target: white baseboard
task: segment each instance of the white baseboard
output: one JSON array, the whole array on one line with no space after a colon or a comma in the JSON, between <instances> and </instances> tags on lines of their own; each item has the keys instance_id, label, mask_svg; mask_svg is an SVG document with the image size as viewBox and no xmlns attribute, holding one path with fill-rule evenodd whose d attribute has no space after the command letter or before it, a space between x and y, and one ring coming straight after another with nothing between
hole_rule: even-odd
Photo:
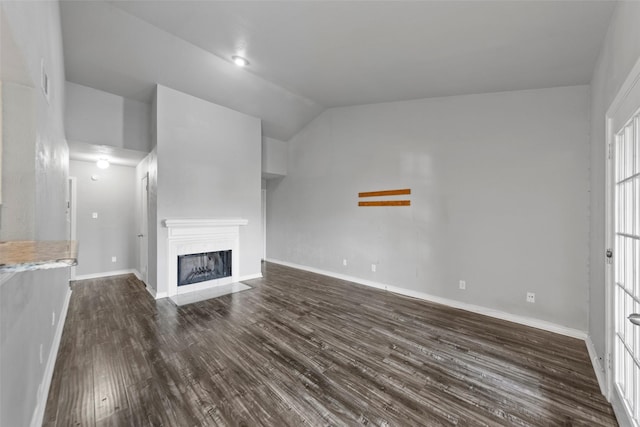
<instances>
[{"instance_id":1,"label":"white baseboard","mask_svg":"<svg viewBox=\"0 0 640 427\"><path fill-rule=\"evenodd\" d=\"M150 286L146 285L145 287L147 291L153 298L154 299L156 299L156 294L155 289L151 288Z\"/></svg>"},{"instance_id":2,"label":"white baseboard","mask_svg":"<svg viewBox=\"0 0 640 427\"><path fill-rule=\"evenodd\" d=\"M84 280L105 277L120 275L130 274L134 274L138 280L140 280L144 282L140 273L135 269L127 269L125 270L119 270L107 272L99 273L84 275L78 275L75 280ZM153 298L157 300L160 299L165 298L168 296L166 292L157 293L154 289L147 284L145 284L145 288Z\"/></svg>"},{"instance_id":3,"label":"white baseboard","mask_svg":"<svg viewBox=\"0 0 640 427\"><path fill-rule=\"evenodd\" d=\"M146 283L144 281L141 274L137 269L134 269L130 272L135 275L137 279L141 281L144 284L147 291L155 300L165 298L168 296L166 292L158 293Z\"/></svg>"},{"instance_id":4,"label":"white baseboard","mask_svg":"<svg viewBox=\"0 0 640 427\"><path fill-rule=\"evenodd\" d=\"M601 392L605 396L607 396L606 378L606 374L604 368L596 351L594 345L590 336L587 336L585 341L587 348L593 367Z\"/></svg>"},{"instance_id":5,"label":"white baseboard","mask_svg":"<svg viewBox=\"0 0 640 427\"><path fill-rule=\"evenodd\" d=\"M62 308L59 314L58 322L47 361L43 380L38 389L37 400L37 404L32 417L30 425L32 427L41 426L43 422L48 396L58 352L64 327L72 290L68 289Z\"/></svg>"},{"instance_id":6,"label":"white baseboard","mask_svg":"<svg viewBox=\"0 0 640 427\"><path fill-rule=\"evenodd\" d=\"M381 283L342 274L288 262L274 259L269 259L266 261L311 272L328 276L399 294L416 298L488 316L564 335L584 340L587 338L587 332L567 327L538 319L518 315L458 301L440 297L417 291L388 285Z\"/></svg>"},{"instance_id":7,"label":"white baseboard","mask_svg":"<svg viewBox=\"0 0 640 427\"><path fill-rule=\"evenodd\" d=\"M154 289L148 285L145 285L146 289L151 296L156 300L168 297L168 296L167 292L163 292L157 293L155 289Z\"/></svg>"},{"instance_id":8,"label":"white baseboard","mask_svg":"<svg viewBox=\"0 0 640 427\"><path fill-rule=\"evenodd\" d=\"M126 269L124 270L118 270L105 272L97 273L82 275L76 275L75 279L73 279L77 281L82 280L92 279L111 276L129 274L135 274L139 278L140 278L139 274L136 269Z\"/></svg>"},{"instance_id":9,"label":"white baseboard","mask_svg":"<svg viewBox=\"0 0 640 427\"><path fill-rule=\"evenodd\" d=\"M256 279L263 278L263 277L262 273L257 273L257 274L242 276L240 277L238 281L241 282L243 281Z\"/></svg>"}]
</instances>

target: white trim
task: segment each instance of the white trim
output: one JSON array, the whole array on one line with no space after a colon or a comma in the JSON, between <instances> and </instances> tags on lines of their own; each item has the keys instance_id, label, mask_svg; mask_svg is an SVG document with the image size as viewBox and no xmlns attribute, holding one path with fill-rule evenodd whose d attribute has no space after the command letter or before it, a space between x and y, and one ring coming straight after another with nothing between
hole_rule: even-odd
<instances>
[{"instance_id":1,"label":"white trim","mask_svg":"<svg viewBox=\"0 0 640 427\"><path fill-rule=\"evenodd\" d=\"M83 280L92 279L105 277L112 276L128 274L134 274L137 278L139 274L136 269L126 269L122 270L118 270L105 272L88 274L82 275L76 275L76 281Z\"/></svg>"},{"instance_id":2,"label":"white trim","mask_svg":"<svg viewBox=\"0 0 640 427\"><path fill-rule=\"evenodd\" d=\"M238 281L238 282L242 282L243 281L256 279L263 278L263 277L262 273L258 273L256 274L241 276Z\"/></svg>"},{"instance_id":3,"label":"white trim","mask_svg":"<svg viewBox=\"0 0 640 427\"><path fill-rule=\"evenodd\" d=\"M611 119L606 115L605 122L605 221L605 236L604 247L601 248L603 256L610 247L613 251L614 246L613 227L613 221L614 215L613 211L614 197L613 193L614 169L613 165L615 154L615 146L610 135L611 131ZM612 308L613 300L613 277L614 271L612 267L614 264L608 264L605 257L604 261L605 283L604 281L605 290L605 358L609 360L613 352L613 336L611 332L614 324L613 319L614 314ZM605 397L611 403L613 378L612 371L609 363L605 363ZM617 255L614 250L612 261L614 263Z\"/></svg>"},{"instance_id":4,"label":"white trim","mask_svg":"<svg viewBox=\"0 0 640 427\"><path fill-rule=\"evenodd\" d=\"M147 291L152 297L154 299L156 299L156 290L151 287L147 285L145 287Z\"/></svg>"},{"instance_id":5,"label":"white trim","mask_svg":"<svg viewBox=\"0 0 640 427\"><path fill-rule=\"evenodd\" d=\"M616 96L612 102L607 110L606 115L607 119L616 113L635 86L640 80L640 58L639 58L627 76L624 82L620 88Z\"/></svg>"},{"instance_id":6,"label":"white trim","mask_svg":"<svg viewBox=\"0 0 640 427\"><path fill-rule=\"evenodd\" d=\"M165 292L157 293L155 289L148 285L145 286L145 287L147 291L152 297L152 298L156 300L168 297L167 293Z\"/></svg>"},{"instance_id":7,"label":"white trim","mask_svg":"<svg viewBox=\"0 0 640 427\"><path fill-rule=\"evenodd\" d=\"M261 189L261 217L262 251L262 255L261 259L264 260L267 258L266 245L267 224L266 215L267 214L266 210L267 190L265 189Z\"/></svg>"},{"instance_id":8,"label":"white trim","mask_svg":"<svg viewBox=\"0 0 640 427\"><path fill-rule=\"evenodd\" d=\"M240 261L241 257L240 248L240 226L248 224L248 219L212 219L165 219L164 224L167 229L167 250L168 256L166 289L169 297L179 294L195 292L214 287L239 282ZM173 261L184 255L218 251L231 250L231 276L214 279L179 287L178 282L178 263Z\"/></svg>"},{"instance_id":9,"label":"white trim","mask_svg":"<svg viewBox=\"0 0 640 427\"><path fill-rule=\"evenodd\" d=\"M77 240L77 177L69 177L68 180L70 187L69 201L70 207L69 215L70 227L70 240L75 241ZM70 280L77 280L76 277L77 268L76 265L70 266Z\"/></svg>"},{"instance_id":10,"label":"white trim","mask_svg":"<svg viewBox=\"0 0 640 427\"><path fill-rule=\"evenodd\" d=\"M248 224L248 219L211 219L202 218L198 219L166 219L163 221L166 228L187 228L216 227L243 226Z\"/></svg>"},{"instance_id":11,"label":"white trim","mask_svg":"<svg viewBox=\"0 0 640 427\"><path fill-rule=\"evenodd\" d=\"M585 342L590 358L600 389L601 393L606 396L607 387L604 369L596 350L590 335L585 338Z\"/></svg>"},{"instance_id":12,"label":"white trim","mask_svg":"<svg viewBox=\"0 0 640 427\"><path fill-rule=\"evenodd\" d=\"M605 147L607 151L611 148L611 159L605 156L605 245L604 249L609 248L615 248L614 212L615 206L614 190L615 181L614 172L615 166L614 162L615 156L615 133L619 124L614 124L617 115L623 115L623 119L628 113L632 117L637 111L637 105L629 105L628 100L638 100L640 85L640 57L636 62L620 87L614 99L607 110L605 117ZM605 355L607 362L605 366L605 396L612 405L619 424L623 426L635 424L626 404L615 391L616 387L615 383L613 362L614 358L615 323L615 281L613 265L615 265L617 255L614 249L612 264L605 264Z\"/></svg>"},{"instance_id":13,"label":"white trim","mask_svg":"<svg viewBox=\"0 0 640 427\"><path fill-rule=\"evenodd\" d=\"M139 278L146 285L148 281L149 267L149 190L149 173L147 170L141 178L139 187L140 195L140 214L138 219L139 223L139 228L137 242L138 256L137 265L144 274L144 278L141 274ZM145 261L143 266L143 257Z\"/></svg>"},{"instance_id":14,"label":"white trim","mask_svg":"<svg viewBox=\"0 0 640 427\"><path fill-rule=\"evenodd\" d=\"M108 272L83 275L77 276L76 280L83 280L99 278L112 276L119 275L130 274L134 274L138 280L142 281L146 289L153 298L156 299L167 298L167 292L158 293L152 288L142 280L142 276L137 269L128 269L126 270L120 270Z\"/></svg>"},{"instance_id":15,"label":"white trim","mask_svg":"<svg viewBox=\"0 0 640 427\"><path fill-rule=\"evenodd\" d=\"M41 426L43 422L48 396L58 352L64 327L72 291L68 288L63 305L58 318L58 322L45 369L43 380L38 389L37 402L30 424L31 427Z\"/></svg>"},{"instance_id":16,"label":"white trim","mask_svg":"<svg viewBox=\"0 0 640 427\"><path fill-rule=\"evenodd\" d=\"M517 315L488 308L436 296L421 292L393 286L389 286L381 283L346 275L288 262L272 259L266 261L340 279L384 290L395 293L420 299L492 317L560 334L567 336L584 340L587 338L587 332L567 327L538 319Z\"/></svg>"},{"instance_id":17,"label":"white trim","mask_svg":"<svg viewBox=\"0 0 640 427\"><path fill-rule=\"evenodd\" d=\"M546 321L529 317L518 315L497 310L440 297L416 291L391 286L387 286L386 290L403 295L425 300L468 311L499 319L508 321L567 336L584 340L587 336L587 332Z\"/></svg>"}]
</instances>

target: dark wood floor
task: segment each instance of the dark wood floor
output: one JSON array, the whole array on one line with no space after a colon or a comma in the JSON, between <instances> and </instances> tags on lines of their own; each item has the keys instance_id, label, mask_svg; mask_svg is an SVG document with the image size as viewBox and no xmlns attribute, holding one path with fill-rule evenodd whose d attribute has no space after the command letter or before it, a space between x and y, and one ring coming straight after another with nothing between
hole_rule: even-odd
<instances>
[{"instance_id":1,"label":"dark wood floor","mask_svg":"<svg viewBox=\"0 0 640 427\"><path fill-rule=\"evenodd\" d=\"M582 341L281 266L265 264L265 278L248 282L254 289L178 308L168 300L154 301L132 275L75 282L45 415L46 426L105 425L140 426L209 426L396 425L610 426L617 425L610 406L600 393L585 345Z\"/></svg>"}]
</instances>

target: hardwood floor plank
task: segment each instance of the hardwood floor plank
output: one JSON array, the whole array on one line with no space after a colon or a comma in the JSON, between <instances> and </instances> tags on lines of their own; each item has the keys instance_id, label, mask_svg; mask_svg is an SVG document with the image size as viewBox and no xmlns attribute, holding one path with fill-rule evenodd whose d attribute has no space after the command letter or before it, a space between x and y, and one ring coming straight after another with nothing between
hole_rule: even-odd
<instances>
[{"instance_id":1,"label":"hardwood floor plank","mask_svg":"<svg viewBox=\"0 0 640 427\"><path fill-rule=\"evenodd\" d=\"M46 426L316 426L320 425L433 426L617 426L611 407L602 397L583 341L290 268L265 263L264 278L248 282L254 289L180 307L167 300L154 301L132 274L72 283L73 291L45 414Z\"/></svg>"},{"instance_id":2,"label":"hardwood floor plank","mask_svg":"<svg viewBox=\"0 0 640 427\"><path fill-rule=\"evenodd\" d=\"M95 406L95 415L96 421L111 417L114 413L128 409L125 383L122 377L123 366L126 362L121 355L119 347L114 347L103 343L93 347L92 361L93 367L93 377Z\"/></svg>"},{"instance_id":3,"label":"hardwood floor plank","mask_svg":"<svg viewBox=\"0 0 640 427\"><path fill-rule=\"evenodd\" d=\"M79 349L61 355L64 357L74 360L74 363L64 364L65 368L60 376L54 378L60 382L58 395L55 402L56 408L56 425L61 426L77 426L94 425L95 421L95 409L94 405L93 368L91 363L92 357L90 351L84 351Z\"/></svg>"}]
</instances>

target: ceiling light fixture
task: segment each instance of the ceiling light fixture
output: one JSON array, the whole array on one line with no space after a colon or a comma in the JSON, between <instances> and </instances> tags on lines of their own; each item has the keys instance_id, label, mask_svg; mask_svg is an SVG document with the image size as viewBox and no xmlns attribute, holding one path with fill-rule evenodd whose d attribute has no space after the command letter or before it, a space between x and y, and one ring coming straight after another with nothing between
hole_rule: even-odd
<instances>
[{"instance_id":1,"label":"ceiling light fixture","mask_svg":"<svg viewBox=\"0 0 640 427\"><path fill-rule=\"evenodd\" d=\"M106 159L104 158L100 158L96 163L97 167L101 169L105 169L109 167L110 166L110 162Z\"/></svg>"},{"instance_id":2,"label":"ceiling light fixture","mask_svg":"<svg viewBox=\"0 0 640 427\"><path fill-rule=\"evenodd\" d=\"M240 67L244 67L249 65L249 61L245 58L240 56L235 55L231 57L233 58L232 59L235 64Z\"/></svg>"}]
</instances>

